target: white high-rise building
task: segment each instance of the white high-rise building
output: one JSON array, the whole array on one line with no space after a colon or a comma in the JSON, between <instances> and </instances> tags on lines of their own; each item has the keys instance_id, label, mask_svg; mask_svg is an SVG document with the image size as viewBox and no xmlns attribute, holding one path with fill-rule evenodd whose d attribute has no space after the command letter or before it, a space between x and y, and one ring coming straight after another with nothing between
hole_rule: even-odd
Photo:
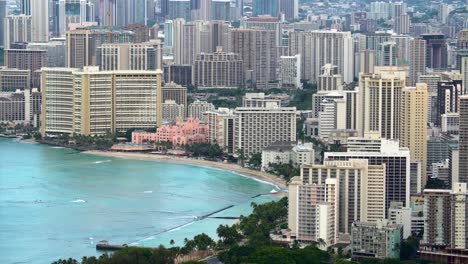
<instances>
[{"instance_id":1,"label":"white high-rise building","mask_svg":"<svg viewBox=\"0 0 468 264\"><path fill-rule=\"evenodd\" d=\"M301 77L301 58L300 54L292 56L280 56L280 78L281 86L283 87L302 88Z\"/></svg>"},{"instance_id":2,"label":"white high-rise building","mask_svg":"<svg viewBox=\"0 0 468 264\"><path fill-rule=\"evenodd\" d=\"M5 49L9 49L11 44L17 42L31 42L32 38L32 20L31 16L21 15L16 16L12 15L8 15L4 20L5 26L4 31Z\"/></svg>"},{"instance_id":3,"label":"white high-rise building","mask_svg":"<svg viewBox=\"0 0 468 264\"><path fill-rule=\"evenodd\" d=\"M350 32L340 32L333 30L328 31L322 30L316 30L318 31L295 32L291 32L289 38L289 50L291 55L301 54L301 75L303 79L307 79L311 82L316 83L322 67L326 64L336 65L338 68L338 73L342 75L344 83L351 83L353 80L353 40Z\"/></svg>"},{"instance_id":4,"label":"white high-rise building","mask_svg":"<svg viewBox=\"0 0 468 264\"><path fill-rule=\"evenodd\" d=\"M87 15L86 8L87 10L86 0L59 0L59 35L65 35L65 32L69 30L69 23L76 24L81 24L87 21L86 16ZM107 15L106 17L102 19L107 19Z\"/></svg>"},{"instance_id":5,"label":"white high-rise building","mask_svg":"<svg viewBox=\"0 0 468 264\"><path fill-rule=\"evenodd\" d=\"M204 113L208 111L213 111L215 108L213 104L206 101L204 101L196 100L196 101L188 105L188 117L191 117L196 118L199 120L204 120Z\"/></svg>"},{"instance_id":6,"label":"white high-rise building","mask_svg":"<svg viewBox=\"0 0 468 264\"><path fill-rule=\"evenodd\" d=\"M235 109L235 133L234 142L235 150L242 150L247 155L259 153L266 147L273 143L281 141L296 141L296 107L280 107L274 103L267 103L266 107L239 107Z\"/></svg>"},{"instance_id":7,"label":"white high-rise building","mask_svg":"<svg viewBox=\"0 0 468 264\"><path fill-rule=\"evenodd\" d=\"M177 119L183 120L185 115L184 112L185 108L184 105L180 105L178 104L173 100L166 100L162 105L162 117L163 123L170 122L168 123L176 122L179 120Z\"/></svg>"},{"instance_id":8,"label":"white high-rise building","mask_svg":"<svg viewBox=\"0 0 468 264\"><path fill-rule=\"evenodd\" d=\"M218 108L217 110L209 111L204 113L204 118L208 126L208 139L211 144L217 144L224 149L228 154L234 154L234 141L234 114L233 110L226 108Z\"/></svg>"},{"instance_id":9,"label":"white high-rise building","mask_svg":"<svg viewBox=\"0 0 468 264\"><path fill-rule=\"evenodd\" d=\"M31 3L32 28L32 42L45 42L49 41L49 7L48 0L32 0Z\"/></svg>"}]
</instances>

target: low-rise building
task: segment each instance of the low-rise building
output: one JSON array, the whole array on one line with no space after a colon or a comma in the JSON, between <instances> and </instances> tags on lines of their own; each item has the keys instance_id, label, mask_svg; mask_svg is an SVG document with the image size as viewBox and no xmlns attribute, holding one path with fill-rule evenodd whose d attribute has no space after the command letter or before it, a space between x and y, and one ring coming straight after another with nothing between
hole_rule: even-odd
<instances>
[{"instance_id":1,"label":"low-rise building","mask_svg":"<svg viewBox=\"0 0 468 264\"><path fill-rule=\"evenodd\" d=\"M303 143L289 142L276 142L262 150L262 170L268 170L271 164L287 164L291 163L293 166L310 165L314 164L315 155L313 147L313 144L309 143L301 144Z\"/></svg>"},{"instance_id":2,"label":"low-rise building","mask_svg":"<svg viewBox=\"0 0 468 264\"><path fill-rule=\"evenodd\" d=\"M400 225L390 224L387 220L383 220L376 223L355 222L352 224L351 247L353 259L358 259L364 257L387 258L400 258L400 248L402 240L402 226Z\"/></svg>"},{"instance_id":3,"label":"low-rise building","mask_svg":"<svg viewBox=\"0 0 468 264\"><path fill-rule=\"evenodd\" d=\"M164 125L161 127L157 128L156 133L153 133L141 131L136 131L132 133L132 144L145 144L165 142L170 142L174 145L178 146L183 145L189 145L197 143L203 143L207 142L207 133L208 129L207 125L200 124L198 119L194 118L190 118L185 122L178 122L174 125Z\"/></svg>"}]
</instances>

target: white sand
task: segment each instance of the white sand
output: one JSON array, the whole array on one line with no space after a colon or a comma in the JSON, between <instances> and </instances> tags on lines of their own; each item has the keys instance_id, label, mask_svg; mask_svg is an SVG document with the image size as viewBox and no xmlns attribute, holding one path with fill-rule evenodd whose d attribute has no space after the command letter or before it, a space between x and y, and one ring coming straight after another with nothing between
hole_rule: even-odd
<instances>
[{"instance_id":1,"label":"white sand","mask_svg":"<svg viewBox=\"0 0 468 264\"><path fill-rule=\"evenodd\" d=\"M85 151L84 153L89 154L112 157L120 158L135 159L144 160L161 161L174 163L187 164L215 168L233 172L239 174L250 177L276 185L284 190L286 187L286 182L282 179L272 174L264 172L244 168L236 164L219 162L210 161L191 158L187 158L172 156L154 154L136 153L123 152L105 151L93 151Z\"/></svg>"}]
</instances>

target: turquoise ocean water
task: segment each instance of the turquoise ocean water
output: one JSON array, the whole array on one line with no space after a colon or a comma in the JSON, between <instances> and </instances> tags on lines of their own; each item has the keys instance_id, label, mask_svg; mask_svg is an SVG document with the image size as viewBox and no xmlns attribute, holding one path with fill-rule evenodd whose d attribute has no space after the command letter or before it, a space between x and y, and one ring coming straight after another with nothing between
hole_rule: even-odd
<instances>
[{"instance_id":1,"label":"turquoise ocean water","mask_svg":"<svg viewBox=\"0 0 468 264\"><path fill-rule=\"evenodd\" d=\"M182 245L184 238L191 238L195 235L204 232L216 239L216 227L220 224L232 224L233 220L209 218L200 219L200 217L231 205L235 206L212 216L237 216L251 213L250 203L254 201L260 203L278 199L270 196L250 197L273 190L273 186L226 171L194 166L159 162L121 159L82 154L76 151L0 138L0 263L49 263L60 258L71 257L78 258L84 255L99 255L94 245L103 239L112 244L127 244L148 246L169 245L169 240L174 239L177 245Z\"/></svg>"}]
</instances>

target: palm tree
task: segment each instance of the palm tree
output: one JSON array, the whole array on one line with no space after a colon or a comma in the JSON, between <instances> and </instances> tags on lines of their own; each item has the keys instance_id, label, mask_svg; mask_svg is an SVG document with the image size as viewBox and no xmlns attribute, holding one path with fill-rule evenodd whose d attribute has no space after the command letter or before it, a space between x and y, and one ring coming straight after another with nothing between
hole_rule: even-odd
<instances>
[{"instance_id":1,"label":"palm tree","mask_svg":"<svg viewBox=\"0 0 468 264\"><path fill-rule=\"evenodd\" d=\"M176 243L175 242L172 238L170 241L170 245L172 246Z\"/></svg>"},{"instance_id":2,"label":"palm tree","mask_svg":"<svg viewBox=\"0 0 468 264\"><path fill-rule=\"evenodd\" d=\"M242 167L244 167L244 162L246 158L245 154L243 149L238 149L237 151L238 159L241 163Z\"/></svg>"},{"instance_id":3,"label":"palm tree","mask_svg":"<svg viewBox=\"0 0 468 264\"><path fill-rule=\"evenodd\" d=\"M326 242L321 238L320 237L317 241L320 248L321 247L322 249L322 247L326 247Z\"/></svg>"}]
</instances>

